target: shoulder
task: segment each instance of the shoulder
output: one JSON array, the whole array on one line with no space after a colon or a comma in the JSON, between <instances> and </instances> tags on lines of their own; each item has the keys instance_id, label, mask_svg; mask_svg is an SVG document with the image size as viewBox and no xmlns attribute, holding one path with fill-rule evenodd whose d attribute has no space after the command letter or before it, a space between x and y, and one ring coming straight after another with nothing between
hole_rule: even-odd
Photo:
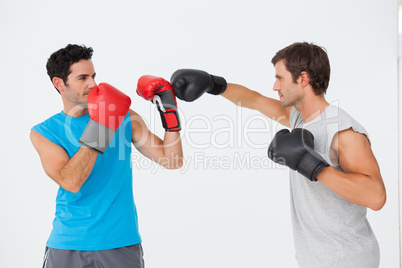
<instances>
[{"instance_id":1,"label":"shoulder","mask_svg":"<svg viewBox=\"0 0 402 268\"><path fill-rule=\"evenodd\" d=\"M366 151L370 150L370 143L368 137L363 133L357 132L352 127L347 129L342 130L336 133L333 138L331 143L330 154L331 161L335 164L339 165L339 158L344 154L349 154L352 152L356 153L360 152L362 153Z\"/></svg>"},{"instance_id":2,"label":"shoulder","mask_svg":"<svg viewBox=\"0 0 402 268\"><path fill-rule=\"evenodd\" d=\"M35 147L40 144L44 142L50 141L42 135L40 133L33 129L31 129L30 136L31 141Z\"/></svg>"},{"instance_id":3,"label":"shoulder","mask_svg":"<svg viewBox=\"0 0 402 268\"><path fill-rule=\"evenodd\" d=\"M366 129L350 114L344 110L335 105L331 105L326 109L325 114L325 116L328 123L334 122L336 121L339 125L339 130L345 130L351 128L357 132L364 134L368 136Z\"/></svg>"},{"instance_id":4,"label":"shoulder","mask_svg":"<svg viewBox=\"0 0 402 268\"><path fill-rule=\"evenodd\" d=\"M65 122L65 118L64 114L61 112L59 113L54 115L48 118L42 122L36 125L31 128L31 136L33 135L35 139L36 134L40 135L58 145L58 141L54 133L59 131L58 128L61 128Z\"/></svg>"},{"instance_id":5,"label":"shoulder","mask_svg":"<svg viewBox=\"0 0 402 268\"><path fill-rule=\"evenodd\" d=\"M130 107L129 112L129 113L131 117L134 116L139 116L137 112L136 112L132 109Z\"/></svg>"},{"instance_id":6,"label":"shoulder","mask_svg":"<svg viewBox=\"0 0 402 268\"><path fill-rule=\"evenodd\" d=\"M65 153L65 150L59 145L54 142L43 135L34 130L31 130L30 135L30 139L34 147L40 155L41 155L47 152L60 152Z\"/></svg>"},{"instance_id":7,"label":"shoulder","mask_svg":"<svg viewBox=\"0 0 402 268\"><path fill-rule=\"evenodd\" d=\"M145 124L145 123L142 117L135 111L131 109L129 111L130 116L130 120L133 125L134 128L134 125L139 124Z\"/></svg>"},{"instance_id":8,"label":"shoulder","mask_svg":"<svg viewBox=\"0 0 402 268\"><path fill-rule=\"evenodd\" d=\"M347 129L343 130L336 133L334 139L338 144L338 146L352 146L355 144L366 144L366 142L369 146L369 141L367 136L366 135L366 134L355 131L352 127Z\"/></svg>"},{"instance_id":9,"label":"shoulder","mask_svg":"<svg viewBox=\"0 0 402 268\"><path fill-rule=\"evenodd\" d=\"M332 105L326 110L327 129L331 128L334 135L334 139L340 139L345 142L356 139L361 139L366 140L370 142L369 136L367 130L353 117L349 113L342 109L336 106Z\"/></svg>"},{"instance_id":10,"label":"shoulder","mask_svg":"<svg viewBox=\"0 0 402 268\"><path fill-rule=\"evenodd\" d=\"M132 127L133 132L134 136L136 133L141 133L144 131L148 130L147 126L146 126L145 122L141 116L136 112L134 110L130 109L129 114L130 112L130 119Z\"/></svg>"},{"instance_id":11,"label":"shoulder","mask_svg":"<svg viewBox=\"0 0 402 268\"><path fill-rule=\"evenodd\" d=\"M47 130L63 126L66 120L66 115L62 112L55 114L54 115L49 117L45 120L40 123L39 123L32 127L32 129L38 131L36 132L40 132L42 130Z\"/></svg>"}]
</instances>

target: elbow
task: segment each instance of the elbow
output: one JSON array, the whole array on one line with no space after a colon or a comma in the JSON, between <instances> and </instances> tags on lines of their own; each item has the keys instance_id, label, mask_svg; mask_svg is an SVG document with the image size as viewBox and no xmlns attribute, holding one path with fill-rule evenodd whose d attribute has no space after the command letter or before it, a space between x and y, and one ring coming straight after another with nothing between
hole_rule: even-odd
<instances>
[{"instance_id":1,"label":"elbow","mask_svg":"<svg viewBox=\"0 0 402 268\"><path fill-rule=\"evenodd\" d=\"M61 185L62 188L67 191L73 193L78 193L80 191L81 187L81 185L73 184L74 183L71 183L67 184Z\"/></svg>"},{"instance_id":2,"label":"elbow","mask_svg":"<svg viewBox=\"0 0 402 268\"><path fill-rule=\"evenodd\" d=\"M183 160L180 160L174 167L174 169L178 169L182 168L183 164Z\"/></svg>"},{"instance_id":3,"label":"elbow","mask_svg":"<svg viewBox=\"0 0 402 268\"><path fill-rule=\"evenodd\" d=\"M47 175L54 181L63 189L69 192L74 193L78 193L80 190L82 186L82 184L79 184L77 180L72 180L66 173L65 175L62 171L58 176L53 176L47 172Z\"/></svg>"},{"instance_id":4,"label":"elbow","mask_svg":"<svg viewBox=\"0 0 402 268\"><path fill-rule=\"evenodd\" d=\"M80 189L81 188L72 188L68 190L65 191L68 191L72 193L78 193Z\"/></svg>"},{"instance_id":5,"label":"elbow","mask_svg":"<svg viewBox=\"0 0 402 268\"><path fill-rule=\"evenodd\" d=\"M386 194L384 189L383 193L379 194L376 198L373 198L372 203L369 208L373 210L374 211L378 211L382 209L386 202Z\"/></svg>"},{"instance_id":6,"label":"elbow","mask_svg":"<svg viewBox=\"0 0 402 268\"><path fill-rule=\"evenodd\" d=\"M72 193L78 193L80 190L82 186L82 182L81 184L80 181L83 181L78 178L72 179L74 178L64 176L58 181L59 186L65 190Z\"/></svg>"},{"instance_id":7,"label":"elbow","mask_svg":"<svg viewBox=\"0 0 402 268\"><path fill-rule=\"evenodd\" d=\"M381 176L379 176L375 178L376 184L372 187L372 191L370 195L369 206L367 207L373 210L373 211L377 211L381 210L384 206L387 198L385 186L382 180Z\"/></svg>"},{"instance_id":8,"label":"elbow","mask_svg":"<svg viewBox=\"0 0 402 268\"><path fill-rule=\"evenodd\" d=\"M169 158L164 159L167 161L163 161L160 163L164 168L169 169L180 169L183 165L183 157L175 157L172 159L167 159Z\"/></svg>"},{"instance_id":9,"label":"elbow","mask_svg":"<svg viewBox=\"0 0 402 268\"><path fill-rule=\"evenodd\" d=\"M165 167L165 168L170 169L180 169L183 165L183 161L177 161L179 162L172 163L166 166Z\"/></svg>"}]
</instances>

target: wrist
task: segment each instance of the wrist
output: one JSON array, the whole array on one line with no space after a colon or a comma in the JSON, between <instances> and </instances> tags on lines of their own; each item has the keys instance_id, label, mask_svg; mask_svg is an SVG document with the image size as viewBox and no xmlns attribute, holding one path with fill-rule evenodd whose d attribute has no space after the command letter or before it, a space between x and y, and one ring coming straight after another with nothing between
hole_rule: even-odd
<instances>
[{"instance_id":1,"label":"wrist","mask_svg":"<svg viewBox=\"0 0 402 268\"><path fill-rule=\"evenodd\" d=\"M169 110L163 111L159 110L162 122L162 124L165 130L171 132L176 131L180 131L181 129L180 122L178 114L176 110Z\"/></svg>"},{"instance_id":2,"label":"wrist","mask_svg":"<svg viewBox=\"0 0 402 268\"><path fill-rule=\"evenodd\" d=\"M317 181L321 181L325 179L324 178L328 176L328 172L330 171L331 167L332 166L327 165L325 166L321 169L317 173L316 177Z\"/></svg>"},{"instance_id":3,"label":"wrist","mask_svg":"<svg viewBox=\"0 0 402 268\"><path fill-rule=\"evenodd\" d=\"M177 106L175 96L172 90L167 90L162 92L158 92L153 99L153 103L154 102L160 114L163 126L166 131L179 131L181 130L179 117L177 111Z\"/></svg>"},{"instance_id":4,"label":"wrist","mask_svg":"<svg viewBox=\"0 0 402 268\"><path fill-rule=\"evenodd\" d=\"M327 162L323 161L324 162L320 162L314 170L313 174L312 175L312 179L310 180L314 181L318 181L318 178L319 174L323 173L323 170L329 167L329 164Z\"/></svg>"}]
</instances>

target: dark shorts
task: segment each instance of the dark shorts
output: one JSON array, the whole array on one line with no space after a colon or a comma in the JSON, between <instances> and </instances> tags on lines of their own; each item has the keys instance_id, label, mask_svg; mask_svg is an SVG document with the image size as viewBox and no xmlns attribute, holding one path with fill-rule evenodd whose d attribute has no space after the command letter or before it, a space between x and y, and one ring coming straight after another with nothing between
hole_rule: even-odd
<instances>
[{"instance_id":1,"label":"dark shorts","mask_svg":"<svg viewBox=\"0 0 402 268\"><path fill-rule=\"evenodd\" d=\"M144 268L143 251L141 244L137 244L130 246L108 250L94 251L87 251L65 250L55 249L46 247L46 249L43 264L43 268Z\"/></svg>"}]
</instances>

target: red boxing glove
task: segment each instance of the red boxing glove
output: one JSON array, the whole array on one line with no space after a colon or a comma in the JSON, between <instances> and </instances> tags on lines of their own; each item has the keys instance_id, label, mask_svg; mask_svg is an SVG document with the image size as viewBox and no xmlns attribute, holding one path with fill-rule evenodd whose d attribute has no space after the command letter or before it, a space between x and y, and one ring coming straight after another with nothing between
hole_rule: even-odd
<instances>
[{"instance_id":1,"label":"red boxing glove","mask_svg":"<svg viewBox=\"0 0 402 268\"><path fill-rule=\"evenodd\" d=\"M176 100L171 84L163 78L149 75L144 75L139 78L137 86L137 94L147 100L151 101L156 105L159 112L161 116L163 126L166 131L181 131L179 117L177 113L177 105Z\"/></svg>"},{"instance_id":2,"label":"red boxing glove","mask_svg":"<svg viewBox=\"0 0 402 268\"><path fill-rule=\"evenodd\" d=\"M90 119L79 141L81 143L101 153L104 153L115 133L124 120L124 119L128 112L131 104L131 99L126 95L112 86L106 83L101 83L92 89L88 95L87 101Z\"/></svg>"}]
</instances>

